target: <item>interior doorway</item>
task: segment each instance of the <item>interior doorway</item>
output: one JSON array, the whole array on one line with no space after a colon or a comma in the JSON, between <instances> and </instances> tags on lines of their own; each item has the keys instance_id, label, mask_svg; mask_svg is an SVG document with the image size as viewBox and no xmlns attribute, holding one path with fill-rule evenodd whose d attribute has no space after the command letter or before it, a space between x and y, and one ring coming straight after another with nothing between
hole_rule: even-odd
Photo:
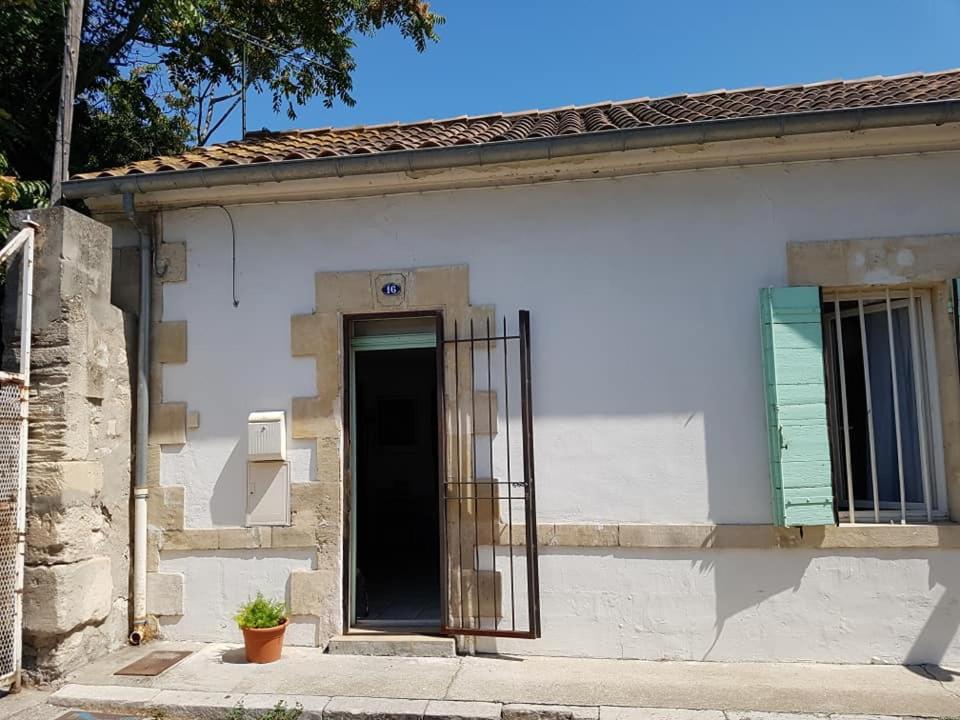
<instances>
[{"instance_id":1,"label":"interior doorway","mask_svg":"<svg viewBox=\"0 0 960 720\"><path fill-rule=\"evenodd\" d=\"M352 477L350 559L350 627L395 627L440 628L440 565L437 317L426 316L351 320L349 325Z\"/></svg>"}]
</instances>

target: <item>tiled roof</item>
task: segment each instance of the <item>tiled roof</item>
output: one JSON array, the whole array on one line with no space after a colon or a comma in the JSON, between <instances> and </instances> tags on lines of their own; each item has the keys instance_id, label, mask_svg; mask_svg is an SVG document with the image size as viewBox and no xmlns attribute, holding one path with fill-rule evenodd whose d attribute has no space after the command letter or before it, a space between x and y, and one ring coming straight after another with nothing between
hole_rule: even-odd
<instances>
[{"instance_id":1,"label":"tiled roof","mask_svg":"<svg viewBox=\"0 0 960 720\"><path fill-rule=\"evenodd\" d=\"M123 167L75 175L74 180L257 163L265 163L490 143L618 130L819 111L888 106L960 99L960 69L941 72L766 88L753 88L601 103L585 106L382 125L247 134L244 140L196 148L180 155L159 157L131 163Z\"/></svg>"}]
</instances>

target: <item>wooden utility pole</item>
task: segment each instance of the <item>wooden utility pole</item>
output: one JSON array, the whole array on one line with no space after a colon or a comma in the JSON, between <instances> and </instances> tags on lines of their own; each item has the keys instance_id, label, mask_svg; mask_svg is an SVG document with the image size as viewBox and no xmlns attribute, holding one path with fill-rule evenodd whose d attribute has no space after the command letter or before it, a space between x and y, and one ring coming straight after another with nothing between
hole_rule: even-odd
<instances>
[{"instance_id":1,"label":"wooden utility pole","mask_svg":"<svg viewBox=\"0 0 960 720\"><path fill-rule=\"evenodd\" d=\"M64 51L60 100L57 117L51 188L51 205L60 205L62 200L62 183L69 177L69 165L78 59L83 15L84 0L69 0L64 31Z\"/></svg>"}]
</instances>

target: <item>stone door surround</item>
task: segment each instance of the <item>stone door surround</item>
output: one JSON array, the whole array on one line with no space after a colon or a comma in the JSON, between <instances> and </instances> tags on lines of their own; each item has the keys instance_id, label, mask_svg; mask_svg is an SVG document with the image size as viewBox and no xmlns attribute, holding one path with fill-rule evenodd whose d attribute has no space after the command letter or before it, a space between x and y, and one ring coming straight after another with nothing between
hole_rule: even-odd
<instances>
[{"instance_id":1,"label":"stone door surround","mask_svg":"<svg viewBox=\"0 0 960 720\"><path fill-rule=\"evenodd\" d=\"M485 321L493 313L490 307L471 307L469 300L469 282L467 265L396 270L337 272L318 272L315 277L315 311L308 315L296 315L291 318L291 354L296 357L313 357L316 364L316 395L293 399L291 429L294 438L316 440L316 476L310 484L313 507L309 513L316 553L315 570L293 572L290 589L291 611L296 614L319 618L318 645L324 646L330 638L344 630L345 546L346 509L344 489L350 481L344 441L345 362L344 319L352 315L373 315L422 310L442 313L446 333L452 334L453 322ZM293 515L304 512L294 495ZM457 390L447 387L448 394Z\"/></svg>"}]
</instances>

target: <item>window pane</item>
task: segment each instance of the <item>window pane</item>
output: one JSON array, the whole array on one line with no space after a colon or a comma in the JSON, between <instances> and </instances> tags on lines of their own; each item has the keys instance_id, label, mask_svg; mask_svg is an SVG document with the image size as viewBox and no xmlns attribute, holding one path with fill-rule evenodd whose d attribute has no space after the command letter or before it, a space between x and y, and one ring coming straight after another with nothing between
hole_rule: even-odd
<instances>
[{"instance_id":1,"label":"window pane","mask_svg":"<svg viewBox=\"0 0 960 720\"><path fill-rule=\"evenodd\" d=\"M869 312L865 317L870 374L879 496L881 503L899 504L900 500L896 431L889 334L886 309L879 312ZM923 503L919 435L918 431L909 314L907 307L900 307L892 310L895 359L898 386L897 395L900 417L900 433L906 500L911 503ZM868 486L866 498L872 500L872 486Z\"/></svg>"},{"instance_id":2,"label":"window pane","mask_svg":"<svg viewBox=\"0 0 960 720\"><path fill-rule=\"evenodd\" d=\"M828 402L834 481L841 509L849 509L846 452L849 441L852 492L858 509L858 522L863 520L860 513L874 510L873 457L870 448L870 427L874 430L879 509L900 515L900 484L888 321L886 301L878 298L864 301L864 335L870 373L870 398L873 410L872 417L867 412L867 391L864 370L864 341L861 337L860 316L857 301L845 300L840 303L840 323L843 352L843 375L848 423L845 428L843 421L841 370L834 303L828 297L824 305L826 344L829 359ZM918 348L921 366L915 371L912 335L923 339L922 312L914 315L916 326L911 334L909 303L902 296L892 301L890 320L893 328L902 459L906 502L910 512L918 513L924 507L922 450L919 421L929 430L929 401L923 347ZM924 404L919 418L917 408L917 382Z\"/></svg>"},{"instance_id":3,"label":"window pane","mask_svg":"<svg viewBox=\"0 0 960 720\"><path fill-rule=\"evenodd\" d=\"M352 325L354 337L361 337L421 333L432 333L436 331L436 318L432 316L410 317L362 320L354 321Z\"/></svg>"}]
</instances>

